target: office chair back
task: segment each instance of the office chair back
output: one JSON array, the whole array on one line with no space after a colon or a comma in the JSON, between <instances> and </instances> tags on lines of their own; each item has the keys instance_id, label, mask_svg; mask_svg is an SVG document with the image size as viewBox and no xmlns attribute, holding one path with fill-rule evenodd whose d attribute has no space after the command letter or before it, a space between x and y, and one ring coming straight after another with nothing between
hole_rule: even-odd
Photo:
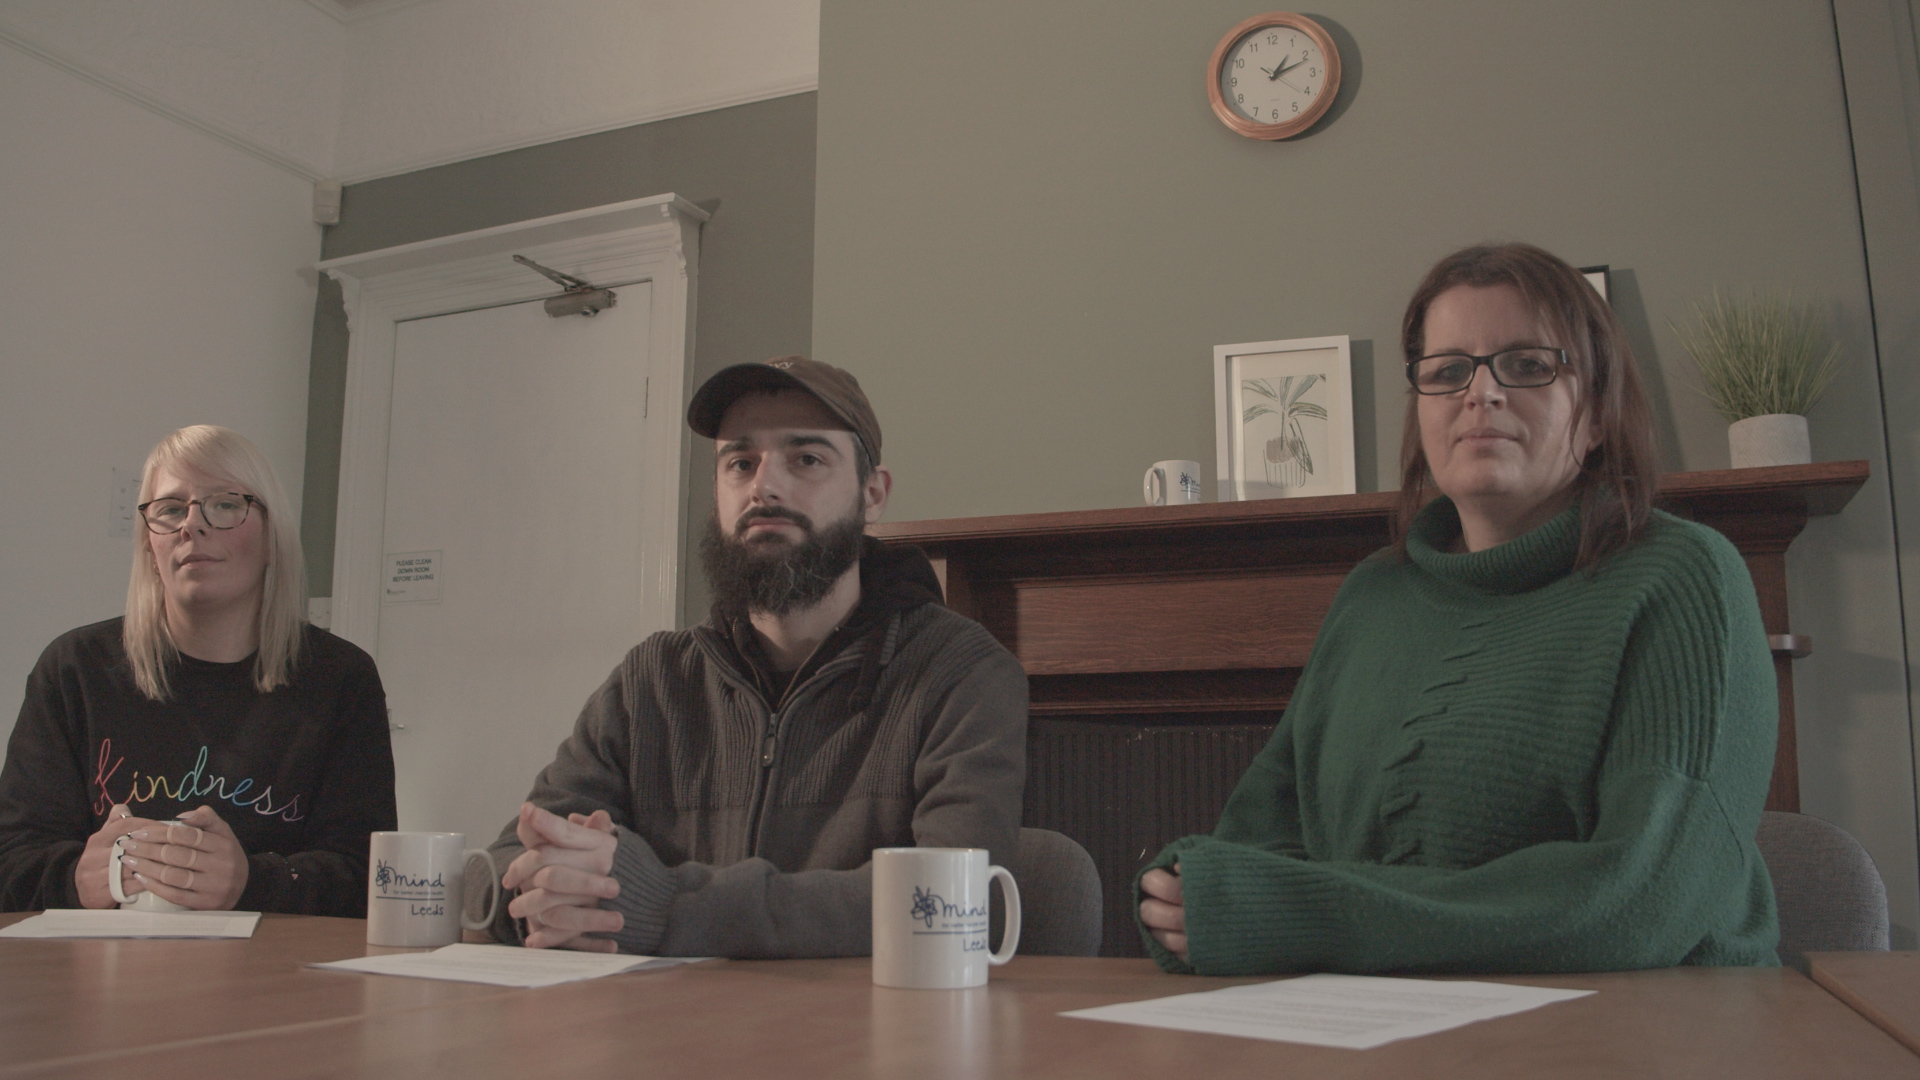
<instances>
[{"instance_id":1,"label":"office chair back","mask_svg":"<svg viewBox=\"0 0 1920 1080\"><path fill-rule=\"evenodd\" d=\"M1014 861L1010 867L1022 897L1022 930L1018 950L1019 954L1097 956L1102 938L1102 889L1099 873L1089 854L1071 838L1053 831L1023 828ZM999 919L995 919L994 933L997 939Z\"/></svg>"},{"instance_id":2,"label":"office chair back","mask_svg":"<svg viewBox=\"0 0 1920 1080\"><path fill-rule=\"evenodd\" d=\"M1764 812L1756 839L1772 879L1780 926L1779 954L1790 963L1801 953L1813 951L1889 950L1888 898L1883 881L1868 852L1844 830L1822 819L1795 813Z\"/></svg>"}]
</instances>

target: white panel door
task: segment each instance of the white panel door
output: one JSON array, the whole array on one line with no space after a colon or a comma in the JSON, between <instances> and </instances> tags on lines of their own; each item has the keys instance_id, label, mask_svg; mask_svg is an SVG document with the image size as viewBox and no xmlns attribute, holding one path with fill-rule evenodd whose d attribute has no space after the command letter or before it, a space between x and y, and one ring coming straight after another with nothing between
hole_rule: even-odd
<instances>
[{"instance_id":1,"label":"white panel door","mask_svg":"<svg viewBox=\"0 0 1920 1080\"><path fill-rule=\"evenodd\" d=\"M621 287L617 306L595 317L549 318L537 301L398 323L392 390L384 528L385 553L436 553L437 599L407 599L405 587L388 589L380 608L377 658L391 708L400 828L465 832L474 846L485 846L514 813L591 693L629 648L658 627L642 625L642 529L650 283Z\"/></svg>"}]
</instances>

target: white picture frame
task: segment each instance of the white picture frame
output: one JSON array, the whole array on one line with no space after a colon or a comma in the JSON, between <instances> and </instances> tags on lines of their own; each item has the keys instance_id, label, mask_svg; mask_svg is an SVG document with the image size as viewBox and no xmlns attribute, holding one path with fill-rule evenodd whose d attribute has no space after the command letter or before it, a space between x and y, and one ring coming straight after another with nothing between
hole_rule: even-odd
<instances>
[{"instance_id":1,"label":"white picture frame","mask_svg":"<svg viewBox=\"0 0 1920 1080\"><path fill-rule=\"evenodd\" d=\"M1224 345L1214 347L1214 382L1218 499L1222 502L1356 493L1350 336L1333 336Z\"/></svg>"}]
</instances>

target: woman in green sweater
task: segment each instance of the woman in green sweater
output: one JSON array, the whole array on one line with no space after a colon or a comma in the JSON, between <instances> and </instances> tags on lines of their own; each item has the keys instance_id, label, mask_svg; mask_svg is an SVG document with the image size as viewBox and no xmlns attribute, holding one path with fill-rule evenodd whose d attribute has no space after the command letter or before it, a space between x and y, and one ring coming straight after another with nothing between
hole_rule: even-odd
<instances>
[{"instance_id":1,"label":"woman in green sweater","mask_svg":"<svg viewBox=\"0 0 1920 1080\"><path fill-rule=\"evenodd\" d=\"M1298 971L1584 971L1688 964L1774 965L1777 926L1770 881L1754 840L1774 758L1777 692L1753 586L1739 554L1715 531L1650 509L1655 480L1649 412L1615 315L1572 267L1538 248L1512 244L1465 249L1436 264L1413 297L1402 325L1410 393L1403 438L1402 543L1365 560L1344 582L1277 731L1233 792L1214 835L1183 838L1161 852L1137 882L1138 913L1150 953L1168 971L1227 975Z\"/></svg>"}]
</instances>

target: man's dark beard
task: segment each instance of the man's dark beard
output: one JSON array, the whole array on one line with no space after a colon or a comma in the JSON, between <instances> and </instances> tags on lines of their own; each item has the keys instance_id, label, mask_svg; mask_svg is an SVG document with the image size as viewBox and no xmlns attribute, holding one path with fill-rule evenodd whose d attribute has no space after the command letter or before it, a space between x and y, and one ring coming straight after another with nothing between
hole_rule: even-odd
<instances>
[{"instance_id":1,"label":"man's dark beard","mask_svg":"<svg viewBox=\"0 0 1920 1080\"><path fill-rule=\"evenodd\" d=\"M747 511L736 524L735 537L727 537L720 527L717 510L710 517L701 544L702 563L718 604L723 610L755 612L783 616L819 603L858 558L864 529L863 509L858 503L848 515L817 531L807 516L780 506ZM737 538L744 527L757 518L777 518L793 522L806 532L804 538L794 543L772 538L750 544Z\"/></svg>"}]
</instances>

